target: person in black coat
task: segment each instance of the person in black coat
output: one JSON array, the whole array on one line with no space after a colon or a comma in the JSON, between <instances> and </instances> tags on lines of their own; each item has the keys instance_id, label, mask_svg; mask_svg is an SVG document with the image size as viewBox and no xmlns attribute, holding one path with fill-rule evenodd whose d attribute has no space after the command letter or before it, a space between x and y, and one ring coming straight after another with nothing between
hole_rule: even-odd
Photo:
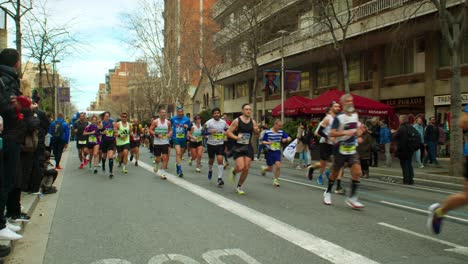
<instances>
[{"instance_id":1,"label":"person in black coat","mask_svg":"<svg viewBox=\"0 0 468 264\"><path fill-rule=\"evenodd\" d=\"M414 171L412 165L412 160L413 152L408 147L408 142L409 132L408 128L411 124L408 124L408 115L401 115L399 118L400 123L400 127L397 131L393 130L393 139L397 144L397 149L395 153L395 156L400 159L400 164L402 169L403 175L403 184L407 184L411 185L414 184Z\"/></svg>"}]
</instances>

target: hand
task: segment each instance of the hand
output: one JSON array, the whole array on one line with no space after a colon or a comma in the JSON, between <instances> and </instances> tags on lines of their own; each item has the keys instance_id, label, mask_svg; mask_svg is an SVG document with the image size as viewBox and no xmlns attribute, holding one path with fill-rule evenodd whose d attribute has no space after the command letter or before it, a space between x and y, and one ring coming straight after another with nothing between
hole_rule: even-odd
<instances>
[{"instance_id":1,"label":"hand","mask_svg":"<svg viewBox=\"0 0 468 264\"><path fill-rule=\"evenodd\" d=\"M10 103L11 105L16 107L17 105L17 97L15 96L10 96Z\"/></svg>"},{"instance_id":2,"label":"hand","mask_svg":"<svg viewBox=\"0 0 468 264\"><path fill-rule=\"evenodd\" d=\"M184 128L187 129L188 127L188 125L186 124L184 124Z\"/></svg>"},{"instance_id":3,"label":"hand","mask_svg":"<svg viewBox=\"0 0 468 264\"><path fill-rule=\"evenodd\" d=\"M243 134L239 134L237 137L237 140L239 140L243 138Z\"/></svg>"},{"instance_id":4,"label":"hand","mask_svg":"<svg viewBox=\"0 0 468 264\"><path fill-rule=\"evenodd\" d=\"M352 130L348 130L343 133L347 136L354 136L356 132Z\"/></svg>"}]
</instances>

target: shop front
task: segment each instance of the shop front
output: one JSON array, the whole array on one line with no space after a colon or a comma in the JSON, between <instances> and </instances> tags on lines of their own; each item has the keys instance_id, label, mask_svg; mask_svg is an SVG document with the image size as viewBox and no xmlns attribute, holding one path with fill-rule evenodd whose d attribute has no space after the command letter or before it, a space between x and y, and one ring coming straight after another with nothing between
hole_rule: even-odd
<instances>
[{"instance_id":1,"label":"shop front","mask_svg":"<svg viewBox=\"0 0 468 264\"><path fill-rule=\"evenodd\" d=\"M380 101L394 108L396 115L404 115L402 114L416 116L425 114L425 97L413 97L409 98L391 99Z\"/></svg>"}]
</instances>

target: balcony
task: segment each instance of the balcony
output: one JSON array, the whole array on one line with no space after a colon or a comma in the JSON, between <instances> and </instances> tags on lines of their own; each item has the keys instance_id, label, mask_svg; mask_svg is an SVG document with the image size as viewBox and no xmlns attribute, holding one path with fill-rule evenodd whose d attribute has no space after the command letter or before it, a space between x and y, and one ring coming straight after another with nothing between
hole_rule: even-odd
<instances>
[{"instance_id":1,"label":"balcony","mask_svg":"<svg viewBox=\"0 0 468 264\"><path fill-rule=\"evenodd\" d=\"M213 17L216 18L219 16L229 7L237 0L218 0L214 5L212 9L213 13Z\"/></svg>"}]
</instances>

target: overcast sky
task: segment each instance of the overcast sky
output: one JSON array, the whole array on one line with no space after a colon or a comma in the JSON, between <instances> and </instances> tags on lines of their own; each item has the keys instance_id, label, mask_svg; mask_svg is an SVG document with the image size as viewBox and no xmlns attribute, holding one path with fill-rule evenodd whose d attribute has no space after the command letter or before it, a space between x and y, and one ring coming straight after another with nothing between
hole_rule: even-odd
<instances>
[{"instance_id":1,"label":"overcast sky","mask_svg":"<svg viewBox=\"0 0 468 264\"><path fill-rule=\"evenodd\" d=\"M71 88L72 101L80 110L84 110L89 106L90 102L95 100L99 85L105 81L105 75L109 69L114 67L118 61L134 60L135 56L122 41L123 32L120 19L123 12L128 12L137 8L138 0L49 0L48 6L53 12L51 19L59 23L63 23L73 19L74 22L71 31L79 35L80 39L90 44L84 47L85 52L69 58L64 58L57 66L58 71L63 75L72 79ZM9 20L10 37L10 45L14 46L13 42L14 30L13 23Z\"/></svg>"}]
</instances>

